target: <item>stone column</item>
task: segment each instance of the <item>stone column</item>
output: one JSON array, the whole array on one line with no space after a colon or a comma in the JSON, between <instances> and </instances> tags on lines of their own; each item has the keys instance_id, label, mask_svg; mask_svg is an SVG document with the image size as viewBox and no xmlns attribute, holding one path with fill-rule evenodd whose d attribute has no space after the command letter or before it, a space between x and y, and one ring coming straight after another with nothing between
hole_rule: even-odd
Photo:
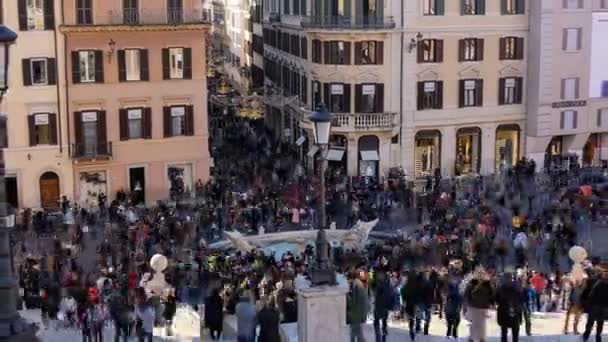
<instances>
[{"instance_id":1,"label":"stone column","mask_svg":"<svg viewBox=\"0 0 608 342\"><path fill-rule=\"evenodd\" d=\"M442 137L441 135L441 168L443 177L453 177L455 168L456 140L456 128L452 126L441 128Z\"/></svg>"},{"instance_id":2,"label":"stone column","mask_svg":"<svg viewBox=\"0 0 608 342\"><path fill-rule=\"evenodd\" d=\"M344 341L347 332L346 325L346 296L349 287L327 286L320 287L311 287L298 289L298 342Z\"/></svg>"},{"instance_id":3,"label":"stone column","mask_svg":"<svg viewBox=\"0 0 608 342\"><path fill-rule=\"evenodd\" d=\"M347 149L347 155L344 157L347 158L347 168L348 176L358 176L358 164L359 156L358 145L356 137L352 137L348 136L347 141L348 146Z\"/></svg>"},{"instance_id":4,"label":"stone column","mask_svg":"<svg viewBox=\"0 0 608 342\"><path fill-rule=\"evenodd\" d=\"M482 132L481 141L481 162L480 173L483 175L489 175L495 173L496 143L496 125L485 125L481 127Z\"/></svg>"}]
</instances>

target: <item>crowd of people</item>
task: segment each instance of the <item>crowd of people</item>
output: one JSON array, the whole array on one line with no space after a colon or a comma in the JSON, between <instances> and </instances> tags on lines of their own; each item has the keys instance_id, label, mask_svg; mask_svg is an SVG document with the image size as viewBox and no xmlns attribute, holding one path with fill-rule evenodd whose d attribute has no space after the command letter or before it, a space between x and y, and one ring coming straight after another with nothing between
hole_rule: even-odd
<instances>
[{"instance_id":1,"label":"crowd of people","mask_svg":"<svg viewBox=\"0 0 608 342\"><path fill-rule=\"evenodd\" d=\"M330 223L344 216L342 228L349 228L356 220L388 219L392 212L416 212L415 229L396 233L359 251L333 246L331 255L340 272L347 275L350 282L347 311L353 341L365 341L361 325L372 319L378 342L386 340L388 320L407 320L412 340L418 333L427 334L434 314L446 320L447 336L456 338L462 314L471 322L470 339L485 342L487 309L496 307L504 341L508 329L516 342L522 320L528 335L532 333L531 312L567 310L564 333L570 333L569 316L574 316L573 331L576 335L582 311L589 315L583 336L588 337L594 322L600 336L607 306L606 298L606 268L589 268L589 278L572 280L566 273L570 266L562 263L570 248L577 243L578 223L597 218L593 204L598 194L549 197L543 200L544 190L536 186L534 164L525 160L498 179L443 180L439 174L427 180L422 194L401 179L363 188L343 187L341 174L329 174L327 203L319 203L319 179L308 175L296 161L296 153L287 145L276 142L264 124L229 117L213 135L211 147L215 163L212 179L204 185L200 180L189 190L177 174L172 178L171 200L149 208L136 204L137 196L121 192L109 198L100 193L98 208L73 208L66 199L63 203L61 231L53 231L44 216L24 220L23 230L37 233L52 230L52 248L40 254L22 244L15 245L22 257L18 267L20 294L26 308L40 308L46 327L81 329L84 341L102 341L106 324L114 325L115 341L136 335L140 341L151 341L154 327L165 326L169 333L178 305L187 305L200 312L212 340L221 337L225 315L236 315L238 341L280 341L279 324L297 322L296 278L305 275L314 257L313 246L280 255L267 255L262 251L212 250L208 244L223 238L223 231L237 231L248 234L314 227L318 205L327 205ZM145 289L153 274L148 261L155 254L165 255L169 261L165 276L172 289L158 296Z\"/></svg>"}]
</instances>

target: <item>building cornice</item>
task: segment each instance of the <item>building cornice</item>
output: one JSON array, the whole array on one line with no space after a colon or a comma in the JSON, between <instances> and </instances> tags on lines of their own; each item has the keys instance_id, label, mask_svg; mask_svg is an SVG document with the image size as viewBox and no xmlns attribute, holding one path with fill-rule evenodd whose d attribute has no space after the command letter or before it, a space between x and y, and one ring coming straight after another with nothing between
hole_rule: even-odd
<instances>
[{"instance_id":1,"label":"building cornice","mask_svg":"<svg viewBox=\"0 0 608 342\"><path fill-rule=\"evenodd\" d=\"M201 23L197 24L192 24L170 25L166 24L150 25L63 25L59 26L60 31L64 33L77 33L112 32L137 32L170 31L197 31L208 32L210 28L210 25L205 23Z\"/></svg>"}]
</instances>

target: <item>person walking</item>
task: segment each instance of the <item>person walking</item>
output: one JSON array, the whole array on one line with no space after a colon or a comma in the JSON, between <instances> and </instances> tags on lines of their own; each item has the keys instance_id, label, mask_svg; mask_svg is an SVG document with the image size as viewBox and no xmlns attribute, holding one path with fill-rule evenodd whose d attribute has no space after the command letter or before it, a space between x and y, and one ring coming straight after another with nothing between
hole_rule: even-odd
<instances>
[{"instance_id":1,"label":"person walking","mask_svg":"<svg viewBox=\"0 0 608 342\"><path fill-rule=\"evenodd\" d=\"M237 320L237 342L255 342L257 320L257 315L255 306L251 302L249 296L241 296L238 303L235 308L235 313Z\"/></svg>"},{"instance_id":2,"label":"person walking","mask_svg":"<svg viewBox=\"0 0 608 342\"><path fill-rule=\"evenodd\" d=\"M446 337L449 338L458 339L458 327L460 322L463 299L459 291L459 283L457 279L450 279L447 288L446 298L445 313L447 328Z\"/></svg>"},{"instance_id":3,"label":"person walking","mask_svg":"<svg viewBox=\"0 0 608 342\"><path fill-rule=\"evenodd\" d=\"M205 306L205 324L209 331L210 336L212 340L219 340L221 337L223 325L224 306L224 302L219 293L219 289L215 288L217 289L213 289L212 294L206 299Z\"/></svg>"},{"instance_id":4,"label":"person walking","mask_svg":"<svg viewBox=\"0 0 608 342\"><path fill-rule=\"evenodd\" d=\"M350 325L350 338L351 342L365 342L365 340L362 329L362 325L366 320L369 309L368 305L367 292L363 285L362 281L360 280L358 272L353 271L350 275L350 289L347 300L347 321Z\"/></svg>"},{"instance_id":5,"label":"person walking","mask_svg":"<svg viewBox=\"0 0 608 342\"><path fill-rule=\"evenodd\" d=\"M595 279L590 279L587 284L581 296L585 311L588 315L586 326L583 335L583 341L587 341L589 338L594 325L596 325L596 342L601 342L604 322L608 315L608 264L603 264L597 267Z\"/></svg>"},{"instance_id":6,"label":"person walking","mask_svg":"<svg viewBox=\"0 0 608 342\"><path fill-rule=\"evenodd\" d=\"M155 312L153 307L146 302L145 292L137 294L135 310L137 337L138 335L138 342L153 342L153 332L155 316Z\"/></svg>"},{"instance_id":7,"label":"person walking","mask_svg":"<svg viewBox=\"0 0 608 342\"><path fill-rule=\"evenodd\" d=\"M582 294L585 288L582 280L577 280L572 282L572 287L569 292L568 297L568 303L569 303L565 318L564 327L564 334L568 334L570 318L571 315L574 315L573 332L575 335L579 335L579 329L578 331L579 322L583 312L584 312L582 302Z\"/></svg>"},{"instance_id":8,"label":"person walking","mask_svg":"<svg viewBox=\"0 0 608 342\"><path fill-rule=\"evenodd\" d=\"M402 287L400 292L401 298L404 308L405 314L407 315L409 324L409 332L412 342L415 338L416 333L415 324L416 314L417 308L420 302L420 288L418 283L418 279L415 273L411 272L406 279L406 283Z\"/></svg>"},{"instance_id":9,"label":"person walking","mask_svg":"<svg viewBox=\"0 0 608 342\"><path fill-rule=\"evenodd\" d=\"M279 330L280 320L280 315L278 311L275 307L274 301L267 299L265 303L263 308L259 311L257 316L260 327L260 331L257 342L281 342L281 338Z\"/></svg>"},{"instance_id":10,"label":"person walking","mask_svg":"<svg viewBox=\"0 0 608 342\"><path fill-rule=\"evenodd\" d=\"M473 276L465 290L464 298L466 305L467 317L471 323L469 341L472 342L483 342L487 341L487 312L494 303L495 291L490 281L490 277L483 269L479 268L474 271Z\"/></svg>"},{"instance_id":11,"label":"person walking","mask_svg":"<svg viewBox=\"0 0 608 342\"><path fill-rule=\"evenodd\" d=\"M500 286L496 293L497 315L497 320L498 324L501 328L501 342L507 342L508 330L511 329L512 339L513 342L518 342L519 338L519 328L521 324L523 313L524 298L523 291L514 283L511 274L503 275Z\"/></svg>"},{"instance_id":12,"label":"person walking","mask_svg":"<svg viewBox=\"0 0 608 342\"><path fill-rule=\"evenodd\" d=\"M384 270L378 270L375 276L374 293L374 319L373 323L375 332L376 342L386 342L388 333L387 326L388 313L393 308L394 296L391 286Z\"/></svg>"}]
</instances>

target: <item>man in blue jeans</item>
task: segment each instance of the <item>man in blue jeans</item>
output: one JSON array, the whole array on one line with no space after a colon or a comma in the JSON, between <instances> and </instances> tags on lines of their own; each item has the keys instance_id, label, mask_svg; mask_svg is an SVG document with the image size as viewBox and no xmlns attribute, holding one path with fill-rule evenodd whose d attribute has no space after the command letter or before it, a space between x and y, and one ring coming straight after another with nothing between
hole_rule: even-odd
<instances>
[{"instance_id":1,"label":"man in blue jeans","mask_svg":"<svg viewBox=\"0 0 608 342\"><path fill-rule=\"evenodd\" d=\"M137 302L135 309L135 314L137 322L137 333L139 342L153 342L153 332L155 316L155 312L154 308L145 301L145 293L143 293L143 296L141 295L136 298Z\"/></svg>"},{"instance_id":2,"label":"man in blue jeans","mask_svg":"<svg viewBox=\"0 0 608 342\"><path fill-rule=\"evenodd\" d=\"M235 314L237 319L237 342L255 342L256 331L257 321L257 315L256 308L251 302L251 300L248 296L244 295L239 298L239 302L236 306L235 310Z\"/></svg>"}]
</instances>

